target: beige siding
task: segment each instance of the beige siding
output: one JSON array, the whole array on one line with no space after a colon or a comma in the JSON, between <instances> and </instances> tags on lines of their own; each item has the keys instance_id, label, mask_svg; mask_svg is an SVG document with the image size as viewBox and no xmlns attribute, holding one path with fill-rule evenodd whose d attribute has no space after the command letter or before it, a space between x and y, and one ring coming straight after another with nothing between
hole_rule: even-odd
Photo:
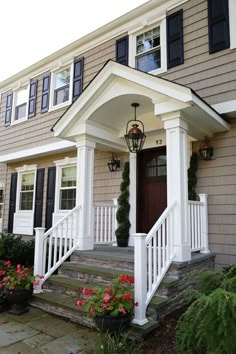
<instances>
[{"instance_id":1,"label":"beige siding","mask_svg":"<svg viewBox=\"0 0 236 354\"><path fill-rule=\"evenodd\" d=\"M109 172L108 168L107 163L111 157L112 152L107 152L95 150L94 175L94 202L112 202L112 198L117 198L119 195L122 171L122 170L113 173ZM76 150L72 151L61 154L53 155L46 157L23 161L16 163L7 165L6 193L4 213L3 228L7 231L8 221L9 204L10 192L10 188L11 174L16 172L16 168L24 165L25 164L29 165L33 164L37 164L37 168L45 168L44 191L43 216L43 220L42 225L45 226L46 197L47 191L47 185L48 167L55 165L54 161L62 159L66 157L73 157L77 155ZM123 166L124 162L128 160L128 153L122 153L117 155L120 160L121 158L121 166Z\"/></svg>"},{"instance_id":2,"label":"beige siding","mask_svg":"<svg viewBox=\"0 0 236 354\"><path fill-rule=\"evenodd\" d=\"M210 104L214 104L224 101L235 99L236 95L236 50L227 49L213 54L209 54L208 43L208 29L207 0L190 0L178 8L172 10L171 13L183 7L184 29L184 64L175 67L169 70L162 77L180 84L185 85L193 89Z\"/></svg>"},{"instance_id":3,"label":"beige siding","mask_svg":"<svg viewBox=\"0 0 236 354\"><path fill-rule=\"evenodd\" d=\"M226 264L236 262L236 124L235 120L231 120L232 128L229 132L217 134L212 141L214 148L214 155L212 161L205 161L199 160L197 191L200 193L207 193L209 196L208 204L209 208L209 239L211 252L212 251L216 253L216 263L218 267L222 266ZM195 142L194 149L197 152L199 144Z\"/></svg>"}]
</instances>

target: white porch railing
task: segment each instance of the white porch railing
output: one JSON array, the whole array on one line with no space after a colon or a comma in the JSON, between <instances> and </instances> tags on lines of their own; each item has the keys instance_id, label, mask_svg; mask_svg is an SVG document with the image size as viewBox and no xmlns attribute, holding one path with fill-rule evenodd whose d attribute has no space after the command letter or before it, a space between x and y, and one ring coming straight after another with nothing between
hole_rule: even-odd
<instances>
[{"instance_id":1,"label":"white porch railing","mask_svg":"<svg viewBox=\"0 0 236 354\"><path fill-rule=\"evenodd\" d=\"M73 252L76 248L79 220L79 212L80 206L77 206L73 209L64 217L45 233L45 228L35 228L35 245L34 268L34 275L44 276L44 278L40 280L40 284L35 288L35 292L40 292L43 284L47 279Z\"/></svg>"},{"instance_id":2,"label":"white porch railing","mask_svg":"<svg viewBox=\"0 0 236 354\"><path fill-rule=\"evenodd\" d=\"M116 220L117 202L115 198L114 200L114 204L108 203L95 203L94 206L94 219L95 223L94 228L95 226L94 235L94 240L95 244L105 244L112 243L116 242L115 232L116 226Z\"/></svg>"},{"instance_id":3,"label":"white porch railing","mask_svg":"<svg viewBox=\"0 0 236 354\"><path fill-rule=\"evenodd\" d=\"M176 203L175 201L170 207L167 207L148 234L134 234L135 248L135 302L138 302L139 306L135 308L135 314L133 322L140 325L144 325L147 321L146 316L146 309L167 271L174 257L174 249L173 245L174 235L175 211Z\"/></svg>"},{"instance_id":4,"label":"white porch railing","mask_svg":"<svg viewBox=\"0 0 236 354\"><path fill-rule=\"evenodd\" d=\"M191 252L201 251L203 253L209 253L208 240L208 221L207 198L207 194L199 194L200 201L188 201L189 232L191 243Z\"/></svg>"}]
</instances>

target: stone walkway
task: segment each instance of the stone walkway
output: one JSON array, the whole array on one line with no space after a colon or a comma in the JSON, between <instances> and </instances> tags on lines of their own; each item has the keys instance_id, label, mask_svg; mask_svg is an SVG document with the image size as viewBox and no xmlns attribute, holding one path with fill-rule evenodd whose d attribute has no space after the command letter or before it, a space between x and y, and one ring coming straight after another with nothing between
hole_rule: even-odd
<instances>
[{"instance_id":1,"label":"stone walkway","mask_svg":"<svg viewBox=\"0 0 236 354\"><path fill-rule=\"evenodd\" d=\"M95 354L99 341L99 332L93 331L78 325L52 315L50 315L38 309L31 308L29 312L20 316L12 315L8 313L0 313L0 354L73 354L91 354L91 353Z\"/></svg>"}]
</instances>

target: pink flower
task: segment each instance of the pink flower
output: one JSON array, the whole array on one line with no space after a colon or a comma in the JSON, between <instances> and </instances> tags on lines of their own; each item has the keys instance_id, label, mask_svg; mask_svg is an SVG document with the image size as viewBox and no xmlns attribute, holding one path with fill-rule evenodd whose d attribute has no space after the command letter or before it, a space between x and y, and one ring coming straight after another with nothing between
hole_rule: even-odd
<instances>
[{"instance_id":1,"label":"pink flower","mask_svg":"<svg viewBox=\"0 0 236 354\"><path fill-rule=\"evenodd\" d=\"M17 266L17 269L21 269L21 265L19 263Z\"/></svg>"},{"instance_id":2,"label":"pink flower","mask_svg":"<svg viewBox=\"0 0 236 354\"><path fill-rule=\"evenodd\" d=\"M5 267L6 266L11 265L11 262L8 260L4 262Z\"/></svg>"},{"instance_id":3,"label":"pink flower","mask_svg":"<svg viewBox=\"0 0 236 354\"><path fill-rule=\"evenodd\" d=\"M0 276L2 276L5 272L5 270L0 270Z\"/></svg>"},{"instance_id":4,"label":"pink flower","mask_svg":"<svg viewBox=\"0 0 236 354\"><path fill-rule=\"evenodd\" d=\"M84 304L84 300L78 300L76 304L78 305L76 306L82 306Z\"/></svg>"},{"instance_id":5,"label":"pink flower","mask_svg":"<svg viewBox=\"0 0 236 354\"><path fill-rule=\"evenodd\" d=\"M89 311L89 312L93 314L95 311L95 310L92 306Z\"/></svg>"},{"instance_id":6,"label":"pink flower","mask_svg":"<svg viewBox=\"0 0 236 354\"><path fill-rule=\"evenodd\" d=\"M40 278L38 279L44 279L44 276L42 275L38 277Z\"/></svg>"},{"instance_id":7,"label":"pink flower","mask_svg":"<svg viewBox=\"0 0 236 354\"><path fill-rule=\"evenodd\" d=\"M33 286L34 284L36 286L40 284L40 281L38 280L36 280L33 282Z\"/></svg>"},{"instance_id":8,"label":"pink flower","mask_svg":"<svg viewBox=\"0 0 236 354\"><path fill-rule=\"evenodd\" d=\"M21 273L21 269L19 267L17 270L17 273Z\"/></svg>"},{"instance_id":9,"label":"pink flower","mask_svg":"<svg viewBox=\"0 0 236 354\"><path fill-rule=\"evenodd\" d=\"M104 301L105 303L109 302L110 298L110 295L107 293L105 293L104 297Z\"/></svg>"},{"instance_id":10,"label":"pink flower","mask_svg":"<svg viewBox=\"0 0 236 354\"><path fill-rule=\"evenodd\" d=\"M122 306L120 309L119 307L119 312L123 313L124 315L126 312L126 311Z\"/></svg>"},{"instance_id":11,"label":"pink flower","mask_svg":"<svg viewBox=\"0 0 236 354\"><path fill-rule=\"evenodd\" d=\"M3 288L3 286L4 285L0 284L0 288Z\"/></svg>"},{"instance_id":12,"label":"pink flower","mask_svg":"<svg viewBox=\"0 0 236 354\"><path fill-rule=\"evenodd\" d=\"M135 302L134 305L136 308L138 306L138 302Z\"/></svg>"},{"instance_id":13,"label":"pink flower","mask_svg":"<svg viewBox=\"0 0 236 354\"><path fill-rule=\"evenodd\" d=\"M87 294L87 289L85 288L82 289L82 294L85 295Z\"/></svg>"},{"instance_id":14,"label":"pink flower","mask_svg":"<svg viewBox=\"0 0 236 354\"><path fill-rule=\"evenodd\" d=\"M8 277L4 277L2 280L4 281L2 282L8 282L9 280L9 278Z\"/></svg>"},{"instance_id":15,"label":"pink flower","mask_svg":"<svg viewBox=\"0 0 236 354\"><path fill-rule=\"evenodd\" d=\"M128 292L125 296L125 300L130 301L131 300L131 296Z\"/></svg>"}]
</instances>

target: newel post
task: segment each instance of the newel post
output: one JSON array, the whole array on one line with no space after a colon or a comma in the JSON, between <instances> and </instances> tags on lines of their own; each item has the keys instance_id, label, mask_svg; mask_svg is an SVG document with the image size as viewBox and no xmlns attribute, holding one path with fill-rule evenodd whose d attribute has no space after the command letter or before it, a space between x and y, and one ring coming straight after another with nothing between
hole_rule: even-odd
<instances>
[{"instance_id":1,"label":"newel post","mask_svg":"<svg viewBox=\"0 0 236 354\"><path fill-rule=\"evenodd\" d=\"M35 242L34 261L34 276L37 276L44 275L43 255L43 243L44 239L43 237L46 229L42 227L38 227L34 229L35 231ZM40 292L41 288L41 283L39 286L35 287L34 292Z\"/></svg>"},{"instance_id":2,"label":"newel post","mask_svg":"<svg viewBox=\"0 0 236 354\"><path fill-rule=\"evenodd\" d=\"M208 234L208 195L206 194L199 194L199 198L201 203L203 203L202 214L202 248L201 253L210 253L209 247Z\"/></svg>"},{"instance_id":3,"label":"newel post","mask_svg":"<svg viewBox=\"0 0 236 354\"><path fill-rule=\"evenodd\" d=\"M146 315L146 310L147 288L147 254L145 242L146 234L142 233L133 234L134 242L134 277L135 281L134 286L134 296L135 300L133 300L139 304L135 307L133 323L142 326L148 322Z\"/></svg>"}]
</instances>

